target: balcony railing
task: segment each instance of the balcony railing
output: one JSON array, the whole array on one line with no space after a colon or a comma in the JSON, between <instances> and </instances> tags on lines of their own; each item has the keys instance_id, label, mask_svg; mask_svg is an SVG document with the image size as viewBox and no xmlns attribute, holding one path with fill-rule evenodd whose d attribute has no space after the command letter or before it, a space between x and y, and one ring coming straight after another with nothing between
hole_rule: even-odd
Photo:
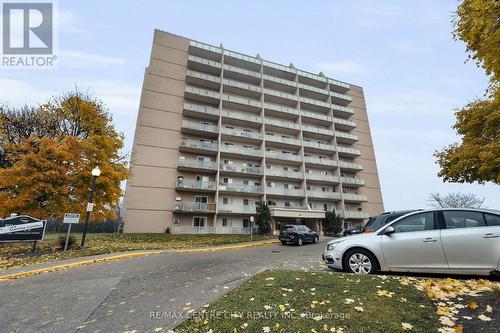
<instances>
[{"instance_id":1,"label":"balcony railing","mask_svg":"<svg viewBox=\"0 0 500 333\"><path fill-rule=\"evenodd\" d=\"M220 77L196 71L189 69L188 69L186 73L186 75L190 77L199 79L216 83L220 83L221 82Z\"/></svg>"},{"instance_id":2,"label":"balcony railing","mask_svg":"<svg viewBox=\"0 0 500 333\"><path fill-rule=\"evenodd\" d=\"M301 155L297 155L285 153L280 153L276 152L266 151L266 157L271 158L279 159L284 160L295 161L299 162L302 161L302 157Z\"/></svg>"},{"instance_id":3,"label":"balcony railing","mask_svg":"<svg viewBox=\"0 0 500 333\"><path fill-rule=\"evenodd\" d=\"M194 148L197 149L204 150L217 151L218 149L218 144L216 143L206 142L197 140L187 139L181 139L180 142L180 147Z\"/></svg>"},{"instance_id":4,"label":"balcony railing","mask_svg":"<svg viewBox=\"0 0 500 333\"><path fill-rule=\"evenodd\" d=\"M340 154L351 155L356 156L360 156L361 154L360 150L352 148L347 147L337 146L337 150L339 153Z\"/></svg>"},{"instance_id":5,"label":"balcony railing","mask_svg":"<svg viewBox=\"0 0 500 333\"><path fill-rule=\"evenodd\" d=\"M266 189L266 193L268 194L275 195L292 196L296 196L303 197L304 195L304 190L302 189L278 188L280 187L267 187Z\"/></svg>"},{"instance_id":6,"label":"balcony railing","mask_svg":"<svg viewBox=\"0 0 500 333\"><path fill-rule=\"evenodd\" d=\"M263 65L267 67L276 69L282 71L294 74L296 73L296 69L282 65L278 64L268 61L264 60L263 63Z\"/></svg>"},{"instance_id":7,"label":"balcony railing","mask_svg":"<svg viewBox=\"0 0 500 333\"><path fill-rule=\"evenodd\" d=\"M181 124L182 128L197 130L214 133L218 133L218 126L194 122L193 121L183 120Z\"/></svg>"},{"instance_id":8,"label":"balcony railing","mask_svg":"<svg viewBox=\"0 0 500 333\"><path fill-rule=\"evenodd\" d=\"M341 169L357 171L359 171L363 170L363 169L362 165L355 163L340 161L339 165Z\"/></svg>"},{"instance_id":9,"label":"balcony railing","mask_svg":"<svg viewBox=\"0 0 500 333\"><path fill-rule=\"evenodd\" d=\"M191 86L187 86L186 85L185 90L188 93L195 94L200 96L213 98L216 99L220 99L220 95L218 92L210 90L200 88Z\"/></svg>"},{"instance_id":10,"label":"balcony railing","mask_svg":"<svg viewBox=\"0 0 500 333\"><path fill-rule=\"evenodd\" d=\"M332 120L330 116L314 112L306 111L302 110L301 113L302 117L303 117L320 120L328 122L331 122Z\"/></svg>"},{"instance_id":11,"label":"balcony railing","mask_svg":"<svg viewBox=\"0 0 500 333\"><path fill-rule=\"evenodd\" d=\"M346 89L350 89L350 85L346 83L342 82L332 79L329 78L328 81L329 84L332 85L340 87Z\"/></svg>"},{"instance_id":12,"label":"balcony railing","mask_svg":"<svg viewBox=\"0 0 500 333\"><path fill-rule=\"evenodd\" d=\"M254 115L250 114L242 113L236 111L228 110L222 110L222 115L226 117L236 119L258 123L262 123L262 118L259 116Z\"/></svg>"},{"instance_id":13,"label":"balcony railing","mask_svg":"<svg viewBox=\"0 0 500 333\"><path fill-rule=\"evenodd\" d=\"M257 149L252 148L248 148L240 146L228 145L221 145L220 148L221 152L224 152L236 154L243 155L247 156L262 157L262 151Z\"/></svg>"},{"instance_id":14,"label":"balcony railing","mask_svg":"<svg viewBox=\"0 0 500 333\"><path fill-rule=\"evenodd\" d=\"M218 212L219 214L230 213L254 214L256 213L256 209L255 205L234 205L230 204L226 205L222 204L219 204Z\"/></svg>"},{"instance_id":15,"label":"balcony railing","mask_svg":"<svg viewBox=\"0 0 500 333\"><path fill-rule=\"evenodd\" d=\"M247 193L262 193L263 191L263 187L259 185L252 185L240 184L226 183L220 182L219 185L219 190L224 191L238 192Z\"/></svg>"},{"instance_id":16,"label":"balcony railing","mask_svg":"<svg viewBox=\"0 0 500 333\"><path fill-rule=\"evenodd\" d=\"M224 50L224 55L230 57L248 62L260 65L262 61L256 58L239 53L227 50Z\"/></svg>"},{"instance_id":17,"label":"balcony railing","mask_svg":"<svg viewBox=\"0 0 500 333\"><path fill-rule=\"evenodd\" d=\"M334 124L340 128L342 127L351 129L356 127L356 123L353 121L345 119L334 117Z\"/></svg>"},{"instance_id":18,"label":"balcony railing","mask_svg":"<svg viewBox=\"0 0 500 333\"><path fill-rule=\"evenodd\" d=\"M173 203L173 207L174 211L185 212L202 212L211 213L215 212L216 208L216 204L214 203L208 203L190 202L186 202L176 201Z\"/></svg>"},{"instance_id":19,"label":"balcony railing","mask_svg":"<svg viewBox=\"0 0 500 333\"><path fill-rule=\"evenodd\" d=\"M179 158L178 162L178 166L182 167L193 168L201 169L216 170L216 163L209 161L203 161L192 159L185 159Z\"/></svg>"},{"instance_id":20,"label":"balcony railing","mask_svg":"<svg viewBox=\"0 0 500 333\"><path fill-rule=\"evenodd\" d=\"M176 187L179 188L187 189L202 190L211 190L215 191L217 186L217 182L201 181L182 179L177 179L176 182Z\"/></svg>"},{"instance_id":21,"label":"balcony railing","mask_svg":"<svg viewBox=\"0 0 500 333\"><path fill-rule=\"evenodd\" d=\"M265 137L266 141L268 141L280 143L289 144L297 146L300 146L300 140L292 138L286 138L286 137L270 135L266 134Z\"/></svg>"},{"instance_id":22,"label":"balcony railing","mask_svg":"<svg viewBox=\"0 0 500 333\"><path fill-rule=\"evenodd\" d=\"M337 161L329 159L324 158L320 158L309 156L305 156L304 160L305 160L306 163L316 164L328 166L337 166Z\"/></svg>"},{"instance_id":23,"label":"balcony railing","mask_svg":"<svg viewBox=\"0 0 500 333\"><path fill-rule=\"evenodd\" d=\"M324 175L316 173L306 173L306 179L309 180L321 181L325 182L334 183L339 183L339 178L335 176L329 175Z\"/></svg>"},{"instance_id":24,"label":"balcony railing","mask_svg":"<svg viewBox=\"0 0 500 333\"><path fill-rule=\"evenodd\" d=\"M299 125L295 123L289 121L281 120L277 120L266 118L265 121L266 124L275 126L298 130L300 129Z\"/></svg>"},{"instance_id":25,"label":"balcony railing","mask_svg":"<svg viewBox=\"0 0 500 333\"><path fill-rule=\"evenodd\" d=\"M184 110L186 110L203 113L204 114L217 115L218 117L219 113L219 109L209 106L196 104L190 103L184 103Z\"/></svg>"},{"instance_id":26,"label":"balcony railing","mask_svg":"<svg viewBox=\"0 0 500 333\"><path fill-rule=\"evenodd\" d=\"M297 109L291 108L284 106L278 105L280 104L270 103L266 102L265 104L264 102L264 108L267 109L271 110L285 113L298 116L299 115L299 111Z\"/></svg>"},{"instance_id":27,"label":"balcony railing","mask_svg":"<svg viewBox=\"0 0 500 333\"><path fill-rule=\"evenodd\" d=\"M303 173L295 171L284 170L276 169L266 169L266 174L267 176L271 176L287 178L293 178L300 179L303 177Z\"/></svg>"},{"instance_id":28,"label":"balcony railing","mask_svg":"<svg viewBox=\"0 0 500 333\"><path fill-rule=\"evenodd\" d=\"M313 80L322 82L323 83L327 81L327 80L325 77L315 74L300 70L297 70L297 74L301 76L306 77Z\"/></svg>"},{"instance_id":29,"label":"balcony railing","mask_svg":"<svg viewBox=\"0 0 500 333\"><path fill-rule=\"evenodd\" d=\"M218 68L220 69L221 67L221 63L203 58L197 56L191 55L189 55L188 58L189 61L195 62L201 64L207 65L211 67Z\"/></svg>"},{"instance_id":30,"label":"balcony railing","mask_svg":"<svg viewBox=\"0 0 500 333\"><path fill-rule=\"evenodd\" d=\"M294 95L276 90L272 89L265 88L264 91L265 94L290 100L295 101L299 100L297 99L299 98L295 95Z\"/></svg>"},{"instance_id":31,"label":"balcony railing","mask_svg":"<svg viewBox=\"0 0 500 333\"><path fill-rule=\"evenodd\" d=\"M263 169L260 167L256 167L244 165L227 164L221 163L220 166L220 170L223 171L228 171L232 172L248 174L261 175L263 174Z\"/></svg>"},{"instance_id":32,"label":"balcony railing","mask_svg":"<svg viewBox=\"0 0 500 333\"><path fill-rule=\"evenodd\" d=\"M341 177L341 180L343 184L350 185L364 186L365 185L365 181L361 179L349 177Z\"/></svg>"},{"instance_id":33,"label":"balcony railing","mask_svg":"<svg viewBox=\"0 0 500 333\"><path fill-rule=\"evenodd\" d=\"M331 104L326 102L319 101L311 98L304 97L300 97L299 99L301 102L313 105L324 108L329 109L331 108Z\"/></svg>"},{"instance_id":34,"label":"balcony railing","mask_svg":"<svg viewBox=\"0 0 500 333\"><path fill-rule=\"evenodd\" d=\"M348 133L339 131L336 131L335 134L336 136L338 141L342 141L353 142L358 141L358 136L353 134Z\"/></svg>"},{"instance_id":35,"label":"balcony railing","mask_svg":"<svg viewBox=\"0 0 500 333\"><path fill-rule=\"evenodd\" d=\"M302 124L302 131L307 132L320 134L329 136L333 136L333 130L329 129L312 126Z\"/></svg>"},{"instance_id":36,"label":"balcony railing","mask_svg":"<svg viewBox=\"0 0 500 333\"><path fill-rule=\"evenodd\" d=\"M305 84L301 83L299 83L298 86L299 88L315 92L323 95L328 96L329 94L328 90L320 88L319 88Z\"/></svg>"},{"instance_id":37,"label":"balcony railing","mask_svg":"<svg viewBox=\"0 0 500 333\"><path fill-rule=\"evenodd\" d=\"M260 140L262 140L262 134L259 132L247 131L234 129L228 128L223 127L221 131L223 133L222 134L240 137L245 138Z\"/></svg>"},{"instance_id":38,"label":"balcony railing","mask_svg":"<svg viewBox=\"0 0 500 333\"><path fill-rule=\"evenodd\" d=\"M233 72L260 79L261 78L261 74L258 72L256 72L244 69L235 66L227 65L229 64L224 64L223 67L224 70L227 70Z\"/></svg>"},{"instance_id":39,"label":"balcony railing","mask_svg":"<svg viewBox=\"0 0 500 333\"><path fill-rule=\"evenodd\" d=\"M335 147L332 145L319 142L309 141L304 140L303 142L303 146L306 147L314 148L332 152L335 151Z\"/></svg>"},{"instance_id":40,"label":"balcony railing","mask_svg":"<svg viewBox=\"0 0 500 333\"><path fill-rule=\"evenodd\" d=\"M331 105L331 106L333 110L334 110L349 114L350 115L354 114L354 111L350 108L346 108L348 107L341 106L334 104Z\"/></svg>"},{"instance_id":41,"label":"balcony railing","mask_svg":"<svg viewBox=\"0 0 500 333\"><path fill-rule=\"evenodd\" d=\"M220 48L203 43L191 40L189 43L189 45L195 47L209 51L215 53L219 53L219 55L222 51Z\"/></svg>"},{"instance_id":42,"label":"balcony railing","mask_svg":"<svg viewBox=\"0 0 500 333\"><path fill-rule=\"evenodd\" d=\"M278 83L292 87L296 87L296 83L293 81L288 80L280 78L275 77L270 75L266 75L264 74L262 79L273 82Z\"/></svg>"},{"instance_id":43,"label":"balcony railing","mask_svg":"<svg viewBox=\"0 0 500 333\"><path fill-rule=\"evenodd\" d=\"M367 197L364 195L355 194L351 193L343 193L343 195L344 201L357 202L363 202L367 201Z\"/></svg>"},{"instance_id":44,"label":"balcony railing","mask_svg":"<svg viewBox=\"0 0 500 333\"><path fill-rule=\"evenodd\" d=\"M344 210L338 212L340 218L349 219L364 219L369 218L369 213L365 212L356 211Z\"/></svg>"},{"instance_id":45,"label":"balcony railing","mask_svg":"<svg viewBox=\"0 0 500 333\"><path fill-rule=\"evenodd\" d=\"M340 193L336 192L319 191L309 190L307 192L307 196L313 198L329 199L336 200L340 200Z\"/></svg>"},{"instance_id":46,"label":"balcony railing","mask_svg":"<svg viewBox=\"0 0 500 333\"><path fill-rule=\"evenodd\" d=\"M258 93L260 94L262 91L261 87L255 85L243 83L238 81L228 79L224 79L223 81L224 85L230 86L246 90Z\"/></svg>"},{"instance_id":47,"label":"balcony railing","mask_svg":"<svg viewBox=\"0 0 500 333\"><path fill-rule=\"evenodd\" d=\"M223 100L229 102L246 105L251 106L258 108L262 108L261 102L253 99L244 98L227 94L223 94L222 97Z\"/></svg>"}]
</instances>

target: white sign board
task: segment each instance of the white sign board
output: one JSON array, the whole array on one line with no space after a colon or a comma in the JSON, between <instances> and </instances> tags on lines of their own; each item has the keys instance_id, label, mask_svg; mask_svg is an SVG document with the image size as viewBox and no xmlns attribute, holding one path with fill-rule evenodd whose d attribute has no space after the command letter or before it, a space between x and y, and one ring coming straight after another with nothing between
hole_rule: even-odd
<instances>
[{"instance_id":1,"label":"white sign board","mask_svg":"<svg viewBox=\"0 0 500 333\"><path fill-rule=\"evenodd\" d=\"M94 204L93 203L89 203L88 202L86 211L88 212L92 212L94 207Z\"/></svg>"},{"instance_id":2,"label":"white sign board","mask_svg":"<svg viewBox=\"0 0 500 333\"><path fill-rule=\"evenodd\" d=\"M80 214L72 213L65 213L63 221L63 223L74 224L75 224L79 223Z\"/></svg>"}]
</instances>

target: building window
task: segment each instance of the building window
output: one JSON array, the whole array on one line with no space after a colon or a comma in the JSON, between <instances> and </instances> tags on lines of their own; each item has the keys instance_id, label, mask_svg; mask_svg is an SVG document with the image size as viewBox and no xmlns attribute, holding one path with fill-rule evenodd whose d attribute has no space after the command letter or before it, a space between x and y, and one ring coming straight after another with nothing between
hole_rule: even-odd
<instances>
[{"instance_id":1,"label":"building window","mask_svg":"<svg viewBox=\"0 0 500 333\"><path fill-rule=\"evenodd\" d=\"M223 197L222 201L224 205L230 204L229 203L229 198L227 197Z\"/></svg>"},{"instance_id":2,"label":"building window","mask_svg":"<svg viewBox=\"0 0 500 333\"><path fill-rule=\"evenodd\" d=\"M249 204L249 200L247 199L243 199L243 204L244 206L248 206Z\"/></svg>"},{"instance_id":3,"label":"building window","mask_svg":"<svg viewBox=\"0 0 500 333\"><path fill-rule=\"evenodd\" d=\"M206 224L207 217L193 217L193 227L204 227Z\"/></svg>"},{"instance_id":4,"label":"building window","mask_svg":"<svg viewBox=\"0 0 500 333\"><path fill-rule=\"evenodd\" d=\"M222 225L223 227L227 227L231 225L230 220L227 218L222 218Z\"/></svg>"},{"instance_id":5,"label":"building window","mask_svg":"<svg viewBox=\"0 0 500 333\"><path fill-rule=\"evenodd\" d=\"M250 226L250 220L248 218L244 218L243 221L243 227L245 228L249 228Z\"/></svg>"}]
</instances>

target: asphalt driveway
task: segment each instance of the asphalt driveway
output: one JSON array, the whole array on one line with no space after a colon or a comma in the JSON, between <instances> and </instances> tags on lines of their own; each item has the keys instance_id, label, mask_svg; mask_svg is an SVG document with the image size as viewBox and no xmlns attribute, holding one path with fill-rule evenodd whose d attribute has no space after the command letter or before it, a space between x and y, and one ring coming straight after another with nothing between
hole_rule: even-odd
<instances>
[{"instance_id":1,"label":"asphalt driveway","mask_svg":"<svg viewBox=\"0 0 500 333\"><path fill-rule=\"evenodd\" d=\"M257 272L268 269L326 270L319 257L327 241L323 240L318 244L299 247L278 245L227 251L196 253L167 253L85 266L40 275L8 282L0 283L0 332L166 332L185 318L188 312L210 302Z\"/></svg>"}]
</instances>

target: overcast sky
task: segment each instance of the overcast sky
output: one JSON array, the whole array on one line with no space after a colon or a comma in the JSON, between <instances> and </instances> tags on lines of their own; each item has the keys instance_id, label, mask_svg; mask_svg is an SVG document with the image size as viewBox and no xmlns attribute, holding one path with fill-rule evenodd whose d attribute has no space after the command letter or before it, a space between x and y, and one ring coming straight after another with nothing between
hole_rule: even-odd
<instances>
[{"instance_id":1,"label":"overcast sky","mask_svg":"<svg viewBox=\"0 0 500 333\"><path fill-rule=\"evenodd\" d=\"M286 64L292 62L296 67L313 72L321 71L333 78L363 86L365 93L385 207L390 210L428 206L427 197L432 192L470 192L486 197L485 206L500 209L500 188L495 185L445 184L436 175L438 170L432 155L434 151L457 140L453 128L455 109L482 95L488 83L484 73L472 63L464 63L466 56L464 44L452 40L450 23L457 1L264 1L170 1L57 1L58 21L57 28L59 65L57 69L38 70L0 69L0 99L14 105L42 102L51 96L78 87L91 92L105 101L113 115L116 127L126 135L126 152L130 154L144 70L149 58L154 28L216 45L222 42L225 48L252 55L260 54L265 59Z\"/></svg>"}]
</instances>

